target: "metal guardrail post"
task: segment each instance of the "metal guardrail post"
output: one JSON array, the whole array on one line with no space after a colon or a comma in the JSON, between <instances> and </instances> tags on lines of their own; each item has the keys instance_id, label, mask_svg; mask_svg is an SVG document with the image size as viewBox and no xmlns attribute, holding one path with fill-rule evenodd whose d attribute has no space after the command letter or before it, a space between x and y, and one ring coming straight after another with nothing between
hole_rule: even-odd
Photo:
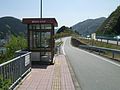
<instances>
[{"instance_id":1,"label":"metal guardrail post","mask_svg":"<svg viewBox=\"0 0 120 90\"><path fill-rule=\"evenodd\" d=\"M80 48L87 49L90 51L92 50L93 51L98 51L98 52L100 56L100 53L105 51L109 51L113 54L112 55L113 60L115 57L115 53L118 54L116 53L120 54L120 50L112 49L99 47L93 46L84 45L80 45Z\"/></svg>"},{"instance_id":2,"label":"metal guardrail post","mask_svg":"<svg viewBox=\"0 0 120 90\"><path fill-rule=\"evenodd\" d=\"M109 39L107 39L107 45L109 43Z\"/></svg>"},{"instance_id":3,"label":"metal guardrail post","mask_svg":"<svg viewBox=\"0 0 120 90\"><path fill-rule=\"evenodd\" d=\"M120 39L114 38L114 36L96 36L98 40L99 39L100 39L102 43L102 39L107 40L116 41L116 44L118 47ZM110 42L105 42L108 43Z\"/></svg>"},{"instance_id":4,"label":"metal guardrail post","mask_svg":"<svg viewBox=\"0 0 120 90\"><path fill-rule=\"evenodd\" d=\"M117 47L119 43L119 42L118 38L117 41Z\"/></svg>"},{"instance_id":5,"label":"metal guardrail post","mask_svg":"<svg viewBox=\"0 0 120 90\"><path fill-rule=\"evenodd\" d=\"M112 57L114 60L114 52L112 52Z\"/></svg>"},{"instance_id":6,"label":"metal guardrail post","mask_svg":"<svg viewBox=\"0 0 120 90\"><path fill-rule=\"evenodd\" d=\"M100 49L98 49L99 53L100 56Z\"/></svg>"}]
</instances>

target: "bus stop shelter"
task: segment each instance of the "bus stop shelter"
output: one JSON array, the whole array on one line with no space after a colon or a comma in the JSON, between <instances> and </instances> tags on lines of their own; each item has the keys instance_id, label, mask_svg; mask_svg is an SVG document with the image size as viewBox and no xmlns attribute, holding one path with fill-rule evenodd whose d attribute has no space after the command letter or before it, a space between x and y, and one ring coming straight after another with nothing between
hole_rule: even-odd
<instances>
[{"instance_id":1,"label":"bus stop shelter","mask_svg":"<svg viewBox=\"0 0 120 90\"><path fill-rule=\"evenodd\" d=\"M23 18L22 22L25 24L27 24L27 30L28 46L28 50L32 52L31 58L32 62L47 62L45 61L52 63L53 63L54 51L55 44L54 35L54 30L56 26L57 28L58 24L55 18Z\"/></svg>"}]
</instances>

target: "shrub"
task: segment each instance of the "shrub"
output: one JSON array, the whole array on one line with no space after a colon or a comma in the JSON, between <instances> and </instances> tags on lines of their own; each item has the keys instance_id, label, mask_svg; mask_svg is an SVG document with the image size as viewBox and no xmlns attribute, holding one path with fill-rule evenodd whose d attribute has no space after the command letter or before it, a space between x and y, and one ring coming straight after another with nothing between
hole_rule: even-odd
<instances>
[{"instance_id":1,"label":"shrub","mask_svg":"<svg viewBox=\"0 0 120 90\"><path fill-rule=\"evenodd\" d=\"M12 35L8 43L5 44L6 52L5 54L0 55L0 63L2 63L11 59L14 57L15 51L27 48L27 40L23 37L25 36L14 36Z\"/></svg>"},{"instance_id":2,"label":"shrub","mask_svg":"<svg viewBox=\"0 0 120 90\"><path fill-rule=\"evenodd\" d=\"M2 76L0 76L0 90L8 90L11 84L11 80L9 79L5 79L4 81Z\"/></svg>"}]
</instances>

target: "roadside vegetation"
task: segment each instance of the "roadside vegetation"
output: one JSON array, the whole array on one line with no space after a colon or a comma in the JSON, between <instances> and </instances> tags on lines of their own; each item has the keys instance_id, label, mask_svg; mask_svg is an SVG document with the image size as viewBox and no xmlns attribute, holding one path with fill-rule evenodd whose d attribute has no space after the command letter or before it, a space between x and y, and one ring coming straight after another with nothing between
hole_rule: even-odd
<instances>
[{"instance_id":1,"label":"roadside vegetation","mask_svg":"<svg viewBox=\"0 0 120 90\"><path fill-rule=\"evenodd\" d=\"M118 6L116 10L112 12L110 16L108 17L98 29L97 32L96 30L97 35L103 35L101 36L106 35L114 35L112 36L120 35L120 6Z\"/></svg>"},{"instance_id":2,"label":"roadside vegetation","mask_svg":"<svg viewBox=\"0 0 120 90\"><path fill-rule=\"evenodd\" d=\"M3 80L3 78L4 77L0 76L0 90L8 90L12 82L10 81L12 80L7 79Z\"/></svg>"},{"instance_id":3,"label":"roadside vegetation","mask_svg":"<svg viewBox=\"0 0 120 90\"><path fill-rule=\"evenodd\" d=\"M0 54L0 63L6 62L7 61L15 57L15 51L27 48L27 41L24 36L20 35L22 36L16 36L12 35L9 41L8 40L8 44L7 42L4 47L6 48L6 52L2 54Z\"/></svg>"},{"instance_id":4,"label":"roadside vegetation","mask_svg":"<svg viewBox=\"0 0 120 90\"><path fill-rule=\"evenodd\" d=\"M120 51L120 46L115 44L108 43L95 40L87 39L80 38L80 40L79 38L80 42L84 43L83 44L95 46L107 48L114 49L119 49Z\"/></svg>"},{"instance_id":5,"label":"roadside vegetation","mask_svg":"<svg viewBox=\"0 0 120 90\"><path fill-rule=\"evenodd\" d=\"M80 34L76 31L73 31L72 28L66 27L67 26L62 26L56 33L54 37L56 39L58 39L64 37L73 36L77 34Z\"/></svg>"},{"instance_id":6,"label":"roadside vegetation","mask_svg":"<svg viewBox=\"0 0 120 90\"><path fill-rule=\"evenodd\" d=\"M63 41L61 40L55 43L56 46L61 46L63 43Z\"/></svg>"},{"instance_id":7,"label":"roadside vegetation","mask_svg":"<svg viewBox=\"0 0 120 90\"><path fill-rule=\"evenodd\" d=\"M27 41L24 36L20 35L22 36L16 36L12 35L9 41L8 40L8 44L7 42L4 47L6 48L6 52L5 53L1 53L0 56L0 64L12 59L15 57L15 51L22 49L28 48L27 47ZM3 79L3 75L1 73L0 76L0 90L8 90L9 88L12 83L10 79Z\"/></svg>"},{"instance_id":8,"label":"roadside vegetation","mask_svg":"<svg viewBox=\"0 0 120 90\"><path fill-rule=\"evenodd\" d=\"M72 28L66 27L67 26L62 26L56 33L54 36L54 38L58 41L56 42L55 43L55 53L59 52L60 54L60 47L63 43L62 38L72 36L74 36L80 34L76 31L73 31Z\"/></svg>"},{"instance_id":9,"label":"roadside vegetation","mask_svg":"<svg viewBox=\"0 0 120 90\"><path fill-rule=\"evenodd\" d=\"M79 48L79 45L90 45L100 47L107 48L120 50L120 45L117 45L108 43L108 44L105 42L97 41L89 39L79 38L78 36L76 37L72 37L74 40L75 38L74 43L76 39L77 42L80 42L78 46L78 43L77 45ZM101 53L101 55L109 58L112 58L112 52L107 51L103 51L105 52ZM120 60L120 54L115 54L114 59L119 60ZM98 54L98 52L94 51L93 52ZM73 42L73 41L72 40L72 42Z\"/></svg>"}]
</instances>

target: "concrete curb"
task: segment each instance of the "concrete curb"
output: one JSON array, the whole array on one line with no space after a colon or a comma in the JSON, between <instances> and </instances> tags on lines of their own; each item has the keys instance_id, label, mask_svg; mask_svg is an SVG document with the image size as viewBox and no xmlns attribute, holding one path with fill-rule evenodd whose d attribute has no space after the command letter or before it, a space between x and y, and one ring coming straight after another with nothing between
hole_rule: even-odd
<instances>
[{"instance_id":1,"label":"concrete curb","mask_svg":"<svg viewBox=\"0 0 120 90\"><path fill-rule=\"evenodd\" d=\"M65 57L68 65L68 67L70 71L70 72L73 82L75 89L76 90L82 90L81 86L80 85L80 84L77 79L74 71L68 58L66 54Z\"/></svg>"}]
</instances>

